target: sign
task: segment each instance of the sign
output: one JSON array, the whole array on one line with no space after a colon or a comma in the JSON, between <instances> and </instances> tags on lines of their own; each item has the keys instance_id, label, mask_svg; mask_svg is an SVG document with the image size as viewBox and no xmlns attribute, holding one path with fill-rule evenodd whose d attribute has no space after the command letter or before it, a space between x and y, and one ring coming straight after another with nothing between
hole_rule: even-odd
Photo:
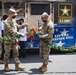
<instances>
[{"instance_id":1,"label":"sign","mask_svg":"<svg viewBox=\"0 0 76 75\"><path fill-rule=\"evenodd\" d=\"M58 23L61 24L71 24L72 22L72 4L70 3L59 3L58 6Z\"/></svg>"},{"instance_id":2,"label":"sign","mask_svg":"<svg viewBox=\"0 0 76 75\"><path fill-rule=\"evenodd\" d=\"M53 43L54 43L59 46L66 46L64 47L74 46L75 42L75 38L74 29L73 27L69 28L71 27L65 28L67 27L61 28L62 27L58 28L55 28L54 34L53 37L53 41L52 39Z\"/></svg>"},{"instance_id":3,"label":"sign","mask_svg":"<svg viewBox=\"0 0 76 75\"><path fill-rule=\"evenodd\" d=\"M37 36L33 36L35 37L31 37L28 39L27 40L25 44L25 48L27 49L32 48L30 49L35 48L39 48L40 40Z\"/></svg>"}]
</instances>

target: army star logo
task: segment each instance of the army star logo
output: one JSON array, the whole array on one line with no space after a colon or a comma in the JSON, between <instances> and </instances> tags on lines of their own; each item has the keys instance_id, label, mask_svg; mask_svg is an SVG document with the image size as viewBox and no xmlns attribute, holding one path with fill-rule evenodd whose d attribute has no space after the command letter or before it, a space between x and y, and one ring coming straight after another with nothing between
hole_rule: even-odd
<instances>
[{"instance_id":1,"label":"army star logo","mask_svg":"<svg viewBox=\"0 0 76 75\"><path fill-rule=\"evenodd\" d=\"M60 9L63 13L62 12L62 16L66 15L69 16L68 12L71 10L69 8L68 10L65 4L64 9Z\"/></svg>"},{"instance_id":2,"label":"army star logo","mask_svg":"<svg viewBox=\"0 0 76 75\"><path fill-rule=\"evenodd\" d=\"M59 3L58 6L58 23L61 24L71 24L72 22L72 3Z\"/></svg>"},{"instance_id":3,"label":"army star logo","mask_svg":"<svg viewBox=\"0 0 76 75\"><path fill-rule=\"evenodd\" d=\"M62 16L66 15L69 16L68 12L71 10L66 8L68 7L64 6L64 9L59 9L63 12Z\"/></svg>"}]
</instances>

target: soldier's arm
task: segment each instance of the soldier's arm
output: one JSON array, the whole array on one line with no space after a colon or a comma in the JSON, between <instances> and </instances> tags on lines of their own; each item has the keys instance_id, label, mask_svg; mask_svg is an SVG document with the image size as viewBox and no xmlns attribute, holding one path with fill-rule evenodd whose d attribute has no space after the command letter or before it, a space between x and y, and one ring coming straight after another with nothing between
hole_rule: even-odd
<instances>
[{"instance_id":1,"label":"soldier's arm","mask_svg":"<svg viewBox=\"0 0 76 75\"><path fill-rule=\"evenodd\" d=\"M11 28L10 23L5 23L5 25L4 25L7 31L10 35L18 35L23 36L23 34L16 31Z\"/></svg>"},{"instance_id":2,"label":"soldier's arm","mask_svg":"<svg viewBox=\"0 0 76 75\"><path fill-rule=\"evenodd\" d=\"M49 25L48 28L47 33L42 35L42 38L48 38L52 37L52 36L54 32L54 27L53 27Z\"/></svg>"},{"instance_id":3,"label":"soldier's arm","mask_svg":"<svg viewBox=\"0 0 76 75\"><path fill-rule=\"evenodd\" d=\"M28 26L28 24L26 23L22 25L18 25L17 23L17 29L19 30L23 28Z\"/></svg>"},{"instance_id":4,"label":"soldier's arm","mask_svg":"<svg viewBox=\"0 0 76 75\"><path fill-rule=\"evenodd\" d=\"M19 30L24 28L26 26L22 25L18 25L17 23L17 29Z\"/></svg>"}]
</instances>

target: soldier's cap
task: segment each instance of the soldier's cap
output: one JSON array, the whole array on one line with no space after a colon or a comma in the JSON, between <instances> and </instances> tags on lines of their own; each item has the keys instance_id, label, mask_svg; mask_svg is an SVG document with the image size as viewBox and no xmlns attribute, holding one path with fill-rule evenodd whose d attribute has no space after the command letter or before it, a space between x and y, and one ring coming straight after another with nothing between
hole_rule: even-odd
<instances>
[{"instance_id":1,"label":"soldier's cap","mask_svg":"<svg viewBox=\"0 0 76 75\"><path fill-rule=\"evenodd\" d=\"M44 19L44 18L49 16L45 11L41 16L42 19Z\"/></svg>"},{"instance_id":2,"label":"soldier's cap","mask_svg":"<svg viewBox=\"0 0 76 75\"><path fill-rule=\"evenodd\" d=\"M14 8L10 8L9 11L10 12L16 13L14 14L17 15L17 13L15 9Z\"/></svg>"}]
</instances>

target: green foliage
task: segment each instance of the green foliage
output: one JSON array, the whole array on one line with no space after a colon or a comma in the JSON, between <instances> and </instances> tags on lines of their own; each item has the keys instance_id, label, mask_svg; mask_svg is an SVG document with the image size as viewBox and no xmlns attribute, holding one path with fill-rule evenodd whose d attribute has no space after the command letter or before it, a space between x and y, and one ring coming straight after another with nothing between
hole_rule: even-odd
<instances>
[{"instance_id":1,"label":"green foliage","mask_svg":"<svg viewBox=\"0 0 76 75\"><path fill-rule=\"evenodd\" d=\"M55 44L51 44L43 39L41 39L43 42L50 46L52 47L50 48L52 48L59 51L66 52L75 52L76 51L76 47L75 46L67 47L68 48L64 47L58 46Z\"/></svg>"},{"instance_id":2,"label":"green foliage","mask_svg":"<svg viewBox=\"0 0 76 75\"><path fill-rule=\"evenodd\" d=\"M52 43L45 41L43 38L42 41L48 45L52 46L50 47L52 48L59 51L66 52L75 52L76 51L76 47L75 46L67 47L68 48L64 47L58 46L55 44L50 44ZM6 36L2 38L1 36L0 41L15 40L17 40L15 39L22 37L20 36L14 35L13 37L7 36ZM30 29L26 34L26 35L31 34L32 30L33 31L35 36L38 36L38 34L34 29Z\"/></svg>"}]
</instances>

